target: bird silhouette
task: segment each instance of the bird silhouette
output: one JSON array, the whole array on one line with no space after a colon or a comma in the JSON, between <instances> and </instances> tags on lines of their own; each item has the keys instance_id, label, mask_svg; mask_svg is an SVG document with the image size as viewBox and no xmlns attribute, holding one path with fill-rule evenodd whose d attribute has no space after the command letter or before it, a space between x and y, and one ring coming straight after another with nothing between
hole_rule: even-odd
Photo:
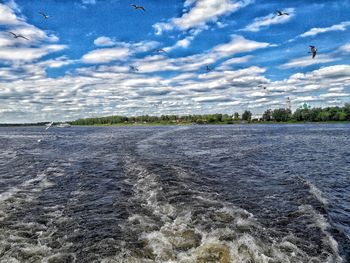
<instances>
[{"instance_id":1,"label":"bird silhouette","mask_svg":"<svg viewBox=\"0 0 350 263\"><path fill-rule=\"evenodd\" d=\"M140 71L139 70L136 66L129 66L130 70L136 72Z\"/></svg>"},{"instance_id":2,"label":"bird silhouette","mask_svg":"<svg viewBox=\"0 0 350 263\"><path fill-rule=\"evenodd\" d=\"M139 10L137 9L141 10L146 11L144 7L143 6L139 6L135 4L130 5L133 6L135 10Z\"/></svg>"},{"instance_id":3,"label":"bird silhouette","mask_svg":"<svg viewBox=\"0 0 350 263\"><path fill-rule=\"evenodd\" d=\"M208 72L212 70L207 64L206 69L207 73Z\"/></svg>"},{"instance_id":4,"label":"bird silhouette","mask_svg":"<svg viewBox=\"0 0 350 263\"><path fill-rule=\"evenodd\" d=\"M51 123L46 124L46 126L45 130L48 130L51 126L52 128L53 122L49 122Z\"/></svg>"},{"instance_id":5,"label":"bird silhouette","mask_svg":"<svg viewBox=\"0 0 350 263\"><path fill-rule=\"evenodd\" d=\"M163 49L157 49L153 52L158 53L166 53L167 55L167 52Z\"/></svg>"},{"instance_id":6,"label":"bird silhouette","mask_svg":"<svg viewBox=\"0 0 350 263\"><path fill-rule=\"evenodd\" d=\"M284 12L280 11L277 10L276 13L277 11L277 16L281 16L285 15L289 16L289 13Z\"/></svg>"},{"instance_id":7,"label":"bird silhouette","mask_svg":"<svg viewBox=\"0 0 350 263\"><path fill-rule=\"evenodd\" d=\"M317 48L314 46L310 45L309 47L310 47L311 52L308 52L312 54L312 59L314 59L317 53Z\"/></svg>"},{"instance_id":8,"label":"bird silhouette","mask_svg":"<svg viewBox=\"0 0 350 263\"><path fill-rule=\"evenodd\" d=\"M30 40L22 35L13 33L14 32L7 32L13 35L13 37L17 39L18 38L22 38L28 40Z\"/></svg>"},{"instance_id":9,"label":"bird silhouette","mask_svg":"<svg viewBox=\"0 0 350 263\"><path fill-rule=\"evenodd\" d=\"M44 19L46 19L50 18L50 16L42 12L37 12L42 16L43 16Z\"/></svg>"}]
</instances>

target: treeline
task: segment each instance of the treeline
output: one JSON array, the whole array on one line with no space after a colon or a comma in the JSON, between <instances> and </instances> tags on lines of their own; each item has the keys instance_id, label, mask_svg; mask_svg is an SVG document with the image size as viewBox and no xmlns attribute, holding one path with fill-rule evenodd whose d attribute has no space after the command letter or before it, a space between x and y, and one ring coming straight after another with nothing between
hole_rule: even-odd
<instances>
[{"instance_id":1,"label":"treeline","mask_svg":"<svg viewBox=\"0 0 350 263\"><path fill-rule=\"evenodd\" d=\"M43 126L49 122L38 122L36 123L0 123L0 127L19 127L26 126L24 127L31 126Z\"/></svg>"},{"instance_id":2,"label":"treeline","mask_svg":"<svg viewBox=\"0 0 350 263\"><path fill-rule=\"evenodd\" d=\"M267 122L273 121L274 122L318 122L341 121L350 121L350 103L346 103L343 107L337 107L315 108L298 108L293 114L289 109L284 109L266 110L262 116L261 120Z\"/></svg>"},{"instance_id":3,"label":"treeline","mask_svg":"<svg viewBox=\"0 0 350 263\"><path fill-rule=\"evenodd\" d=\"M216 123L220 123L225 124L234 123L234 120L231 115L225 114L210 114L206 115L187 115L183 116L173 115L151 116L147 115L134 117L116 116L112 116L96 118L91 118L79 119L69 123L75 125L102 125L125 124L143 124L147 123L162 124L177 124L181 123L186 124L193 123L202 124L209 123L211 124ZM239 117L236 121L240 121Z\"/></svg>"},{"instance_id":4,"label":"treeline","mask_svg":"<svg viewBox=\"0 0 350 263\"><path fill-rule=\"evenodd\" d=\"M69 123L73 125L103 125L126 124L148 124L146 123L155 124L229 124L245 122L316 122L339 121L350 121L350 102L341 107L311 108L302 108L298 109L293 113L288 109L281 108L273 110L269 109L265 111L261 118L252 118L252 114L249 110L244 111L241 115L237 112L232 115L226 114L187 115L183 116L173 115L151 116L147 115L134 117L118 116L112 116L104 117L79 119Z\"/></svg>"}]
</instances>

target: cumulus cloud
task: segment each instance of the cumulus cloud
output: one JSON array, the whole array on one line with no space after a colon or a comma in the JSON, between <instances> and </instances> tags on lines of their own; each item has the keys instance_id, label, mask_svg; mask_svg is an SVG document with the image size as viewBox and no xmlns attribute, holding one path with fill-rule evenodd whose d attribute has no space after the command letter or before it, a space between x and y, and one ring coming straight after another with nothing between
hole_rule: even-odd
<instances>
[{"instance_id":1,"label":"cumulus cloud","mask_svg":"<svg viewBox=\"0 0 350 263\"><path fill-rule=\"evenodd\" d=\"M67 120L90 116L99 116L115 114L131 115L140 114L187 114L225 112L230 113L237 111L241 112L242 107L254 109L255 114L269 107L278 107L284 105L286 96L290 96L294 102L310 100L322 100L326 104L331 101L340 100L349 96L348 92L336 88L344 87L350 83L349 73L350 65L339 65L319 69L311 72L295 74L285 80L273 82L264 77L265 69L254 66L237 70L230 70L198 74L190 73L182 73L177 76L167 78L141 73L132 73L127 71L127 67L115 66L95 66L81 69L77 74L63 76L57 79L51 79L42 74L39 68L28 67L26 71L35 70L37 78L17 79L1 83L0 97L7 98L4 105L7 110L0 111L0 116L3 121L10 120L16 116L16 121L30 120L34 121L55 120ZM323 96L295 96L310 89L322 92ZM257 87L259 83L266 83L269 91L263 91ZM0 75L10 75L15 73L0 71ZM21 110L18 109L18 99L21 99ZM155 109L154 102L160 102Z\"/></svg>"},{"instance_id":2,"label":"cumulus cloud","mask_svg":"<svg viewBox=\"0 0 350 263\"><path fill-rule=\"evenodd\" d=\"M96 4L96 0L82 0L82 4L89 4L93 5Z\"/></svg>"},{"instance_id":3,"label":"cumulus cloud","mask_svg":"<svg viewBox=\"0 0 350 263\"><path fill-rule=\"evenodd\" d=\"M315 59L311 59L311 57L310 56L306 56L298 58L292 59L279 67L287 69L290 68L301 68L317 64L322 64L332 62L339 60L339 58L336 58L329 55L323 54L319 54L321 55L317 55Z\"/></svg>"},{"instance_id":4,"label":"cumulus cloud","mask_svg":"<svg viewBox=\"0 0 350 263\"><path fill-rule=\"evenodd\" d=\"M140 71L150 73L150 72L169 71L193 71L205 66L205 65L209 65L221 59L236 55L236 54L245 53L251 52L260 49L265 48L270 46L270 44L263 42L259 42L252 40L247 39L241 36L233 35L230 41L226 43L218 45L207 51L202 53L184 57L174 58L168 58L163 55L154 55L146 57L137 61Z\"/></svg>"},{"instance_id":5,"label":"cumulus cloud","mask_svg":"<svg viewBox=\"0 0 350 263\"><path fill-rule=\"evenodd\" d=\"M220 16L231 14L239 9L244 7L254 2L253 0L192 0L188 0L184 2L185 11L180 18L172 18L166 23L158 23L153 26L156 31L156 34L162 34L163 31L167 31L171 30L175 28L182 30L187 30L193 28L205 28L208 22L213 22L217 21Z\"/></svg>"},{"instance_id":6,"label":"cumulus cloud","mask_svg":"<svg viewBox=\"0 0 350 263\"><path fill-rule=\"evenodd\" d=\"M249 61L254 57L250 55L248 55L241 57L237 57L231 58L223 62L220 67L217 68L221 70L226 70L230 68L232 65L237 64L247 63Z\"/></svg>"},{"instance_id":7,"label":"cumulus cloud","mask_svg":"<svg viewBox=\"0 0 350 263\"><path fill-rule=\"evenodd\" d=\"M339 51L343 52L350 53L350 43L346 44L340 47L339 50Z\"/></svg>"},{"instance_id":8,"label":"cumulus cloud","mask_svg":"<svg viewBox=\"0 0 350 263\"><path fill-rule=\"evenodd\" d=\"M8 27L8 30L24 36L30 40L26 40L21 38L14 39L8 32L0 32L0 59L8 63L31 62L41 58L45 55L65 49L68 46L55 44L50 44L59 40L57 36L48 34L42 30L26 22L25 18L22 17L19 9L14 1L10 1L5 4L0 4L0 25Z\"/></svg>"},{"instance_id":9,"label":"cumulus cloud","mask_svg":"<svg viewBox=\"0 0 350 263\"><path fill-rule=\"evenodd\" d=\"M0 4L0 25L17 25L25 22L23 20L22 18L18 18L16 14L15 15L15 10L8 5L2 4Z\"/></svg>"},{"instance_id":10,"label":"cumulus cloud","mask_svg":"<svg viewBox=\"0 0 350 263\"><path fill-rule=\"evenodd\" d=\"M246 31L257 32L264 28L266 28L272 25L281 24L285 23L289 21L295 16L294 12L295 8L289 8L284 11L290 14L289 16L286 15L282 16L278 16L274 13L272 13L266 16L257 18L254 19L254 22L248 25L243 29L241 30Z\"/></svg>"},{"instance_id":11,"label":"cumulus cloud","mask_svg":"<svg viewBox=\"0 0 350 263\"><path fill-rule=\"evenodd\" d=\"M116 41L108 37L102 36L94 40L94 44L97 46L101 47L106 46L111 46L116 45Z\"/></svg>"},{"instance_id":12,"label":"cumulus cloud","mask_svg":"<svg viewBox=\"0 0 350 263\"><path fill-rule=\"evenodd\" d=\"M344 31L346 30L349 25L350 27L350 21L346 21L339 24L333 25L329 27L321 28L313 28L306 32L300 35L299 37L304 37L315 36L321 33L324 33L332 31Z\"/></svg>"},{"instance_id":13,"label":"cumulus cloud","mask_svg":"<svg viewBox=\"0 0 350 263\"><path fill-rule=\"evenodd\" d=\"M62 56L60 57L44 61L38 63L38 65L42 66L46 68L60 68L60 67L74 63L76 61L68 59L66 56Z\"/></svg>"},{"instance_id":14,"label":"cumulus cloud","mask_svg":"<svg viewBox=\"0 0 350 263\"><path fill-rule=\"evenodd\" d=\"M18 122L24 121L69 120L90 116L152 114L197 114L221 112L226 113L241 112L250 107L254 113L260 113L268 107L284 106L286 97L290 96L293 102L312 101L322 101L323 105L340 104L349 97L350 77L350 65L329 66L308 72L304 70L278 81L274 81L268 78L268 67L254 65L254 52L260 49L269 48L271 44L235 35L228 40L199 53L180 57L175 54L159 54L151 51L162 45L154 41L144 41L136 43L119 42L111 37L101 36L95 39L95 49L88 52L77 61L59 53L56 58L53 53L62 51L67 47L58 43L59 39L27 23L15 5L6 6L0 19L6 26L22 34L30 36L30 41L10 38L6 32L0 32L0 58L7 66L0 68L0 116L1 122L13 121ZM174 45L163 49L188 48L198 32L212 21L216 22L222 16L233 12L251 1L185 0L183 14L166 22L169 27L182 30L189 29ZM336 60L332 56L320 53L313 61L309 56L288 61L284 68L303 68L310 63L328 63ZM75 63L81 68L71 69L64 75L52 78L45 72L49 68L58 68ZM224 5L241 5L222 13L212 13L211 17L198 14L196 9L211 11L213 2L218 4L218 11ZM337 51L348 52L348 45L343 45ZM140 71L134 72L129 69L129 65L135 65ZM205 69L205 65L212 65L213 70L208 73ZM266 90L262 89L259 84L267 86ZM267 21L259 30L268 25ZM202 5L207 2L208 8ZM249 62L248 66L243 64Z\"/></svg>"},{"instance_id":15,"label":"cumulus cloud","mask_svg":"<svg viewBox=\"0 0 350 263\"><path fill-rule=\"evenodd\" d=\"M217 53L223 57L233 55L239 53L243 53L253 51L257 49L265 48L269 46L271 44L264 42L260 42L249 40L241 36L235 35L233 35L231 41L228 43L216 46L214 49L214 52Z\"/></svg>"},{"instance_id":16,"label":"cumulus cloud","mask_svg":"<svg viewBox=\"0 0 350 263\"><path fill-rule=\"evenodd\" d=\"M81 58L82 62L90 64L96 64L107 63L118 60L123 61L129 57L133 54L141 52L146 52L154 48L160 44L155 41L145 41L137 43L133 43L119 42L113 41L113 45L116 47L102 48L90 51ZM106 45L110 39L106 38L96 38L95 43L99 44Z\"/></svg>"},{"instance_id":17,"label":"cumulus cloud","mask_svg":"<svg viewBox=\"0 0 350 263\"><path fill-rule=\"evenodd\" d=\"M66 48L66 46L62 45L45 45L37 48L25 47L2 47L0 50L0 59L5 61L16 62L22 61L23 62L28 62L36 60L50 53L60 51Z\"/></svg>"},{"instance_id":18,"label":"cumulus cloud","mask_svg":"<svg viewBox=\"0 0 350 263\"><path fill-rule=\"evenodd\" d=\"M184 49L189 47L191 43L195 36L193 35L189 35L191 36L188 36L182 39L177 41L173 46L165 48L164 50L168 52L169 51L179 48L184 48Z\"/></svg>"}]
</instances>

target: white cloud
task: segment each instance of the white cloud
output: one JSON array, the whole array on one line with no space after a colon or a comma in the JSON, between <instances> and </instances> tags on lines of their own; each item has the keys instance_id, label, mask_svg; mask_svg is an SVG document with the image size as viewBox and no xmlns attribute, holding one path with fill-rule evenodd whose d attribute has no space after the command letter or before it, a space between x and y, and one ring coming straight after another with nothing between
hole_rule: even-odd
<instances>
[{"instance_id":1,"label":"white cloud","mask_svg":"<svg viewBox=\"0 0 350 263\"><path fill-rule=\"evenodd\" d=\"M247 56L239 57L235 57L227 60L223 62L219 68L218 69L222 70L226 70L230 68L230 66L234 64L238 64L245 63L249 61L254 57L250 55L245 55Z\"/></svg>"},{"instance_id":2,"label":"white cloud","mask_svg":"<svg viewBox=\"0 0 350 263\"><path fill-rule=\"evenodd\" d=\"M214 50L214 52L219 54L223 57L233 55L239 53L249 52L254 50L268 47L270 45L269 43L252 41L245 38L241 36L235 35L233 35L231 41L228 43L216 46L213 50Z\"/></svg>"},{"instance_id":3,"label":"white cloud","mask_svg":"<svg viewBox=\"0 0 350 263\"><path fill-rule=\"evenodd\" d=\"M350 53L350 43L346 44L340 47L339 50L339 51L343 52Z\"/></svg>"},{"instance_id":4,"label":"white cloud","mask_svg":"<svg viewBox=\"0 0 350 263\"><path fill-rule=\"evenodd\" d=\"M259 42L247 39L241 36L233 35L228 43L218 45L207 51L201 54L198 54L185 57L175 58L169 58L163 55L154 55L146 57L137 61L140 71L144 72L171 71L193 71L214 63L218 60L224 58L232 56L236 54L242 53L251 52L255 50L265 48L269 46L269 43Z\"/></svg>"},{"instance_id":5,"label":"white cloud","mask_svg":"<svg viewBox=\"0 0 350 263\"><path fill-rule=\"evenodd\" d=\"M294 8L289 8L284 11L290 14L289 15L277 16L276 14L272 13L264 17L260 17L255 19L254 22L248 25L243 29L242 30L246 31L257 32L261 30L263 28L269 27L270 25L281 24L285 23L291 20L294 16Z\"/></svg>"},{"instance_id":6,"label":"white cloud","mask_svg":"<svg viewBox=\"0 0 350 263\"><path fill-rule=\"evenodd\" d=\"M71 60L66 57L66 56L62 56L60 57L40 62L40 63L37 64L46 68L60 68L60 67L74 63L74 60Z\"/></svg>"},{"instance_id":7,"label":"white cloud","mask_svg":"<svg viewBox=\"0 0 350 263\"><path fill-rule=\"evenodd\" d=\"M30 37L30 41L9 38L6 32L0 32L0 59L10 66L0 68L0 97L2 101L0 108L0 118L3 123L9 120L17 122L26 121L66 120L89 116L151 114L199 114L220 112L224 113L241 112L248 107L254 109L254 113L263 111L268 106L278 107L284 105L286 96L290 96L293 102L309 100L319 101L326 105L343 103L349 97L350 75L350 65L331 66L308 72L295 74L281 81L272 81L265 76L267 68L254 66L251 52L272 46L268 43L259 42L235 35L225 43L220 44L200 53L183 57L173 57L169 55L150 52L161 44L157 42L147 41L136 43L118 42L112 38L102 37L94 39L95 45L102 47L85 54L80 60L72 60L66 56L52 57L42 60L45 55L62 50L67 46L51 44L58 39L27 23L25 19L20 18L20 12L12 7L6 20L12 22L6 26ZM57 68L77 62L84 62L88 65L56 78L51 78L46 75L46 68ZM190 31L171 48L187 48L196 34ZM199 5L199 0L186 0L184 13L192 15L191 11ZM303 61L303 57L286 63L294 63L293 67L303 67L312 59L307 55L308 62ZM314 59L324 61L334 58L321 54ZM229 65L249 62L250 66L239 65L239 71ZM200 28L208 22L219 18L220 14L213 20L209 19L193 27ZM138 66L139 72L131 72L128 65ZM212 65L213 70L208 73L205 69L205 65ZM264 91L258 84L265 84L268 88ZM172 71L171 74L156 74L163 71ZM173 27L179 28L173 20L169 22ZM348 50L346 44L338 50ZM15 21L11 17L11 12L16 16ZM135 53L146 53L145 57ZM234 3L238 1L218 1ZM222 61L222 65L214 67ZM111 63L107 65L98 64Z\"/></svg>"},{"instance_id":8,"label":"white cloud","mask_svg":"<svg viewBox=\"0 0 350 263\"><path fill-rule=\"evenodd\" d=\"M350 93L328 93L324 94L321 94L320 97L328 98L341 97L349 97L350 95Z\"/></svg>"},{"instance_id":9,"label":"white cloud","mask_svg":"<svg viewBox=\"0 0 350 263\"><path fill-rule=\"evenodd\" d=\"M106 46L112 46L116 44L116 41L108 37L102 36L94 40L94 44L97 46L101 47Z\"/></svg>"},{"instance_id":10,"label":"white cloud","mask_svg":"<svg viewBox=\"0 0 350 263\"><path fill-rule=\"evenodd\" d=\"M331 88L327 90L330 92L342 92L344 89L344 87L335 87L337 88Z\"/></svg>"},{"instance_id":11,"label":"white cloud","mask_svg":"<svg viewBox=\"0 0 350 263\"><path fill-rule=\"evenodd\" d=\"M187 37L176 42L176 43L172 48L172 49L179 48L188 48L190 46L191 42L194 38L194 36L189 36Z\"/></svg>"},{"instance_id":12,"label":"white cloud","mask_svg":"<svg viewBox=\"0 0 350 263\"><path fill-rule=\"evenodd\" d=\"M332 31L345 31L348 26L350 26L350 21L346 21L339 24L333 25L329 27L321 28L313 28L306 32L300 35L299 37L302 37L315 36L321 33L324 33Z\"/></svg>"},{"instance_id":13,"label":"white cloud","mask_svg":"<svg viewBox=\"0 0 350 263\"><path fill-rule=\"evenodd\" d=\"M23 20L19 18L18 18L13 9L9 7L10 6L4 4L0 4L0 25L16 25L24 22L23 21Z\"/></svg>"},{"instance_id":14,"label":"white cloud","mask_svg":"<svg viewBox=\"0 0 350 263\"><path fill-rule=\"evenodd\" d=\"M153 26L156 30L156 34L162 34L163 31L168 31L177 28L181 30L187 30L193 28L205 28L208 22L216 22L220 16L231 14L239 9L244 7L254 2L253 0L191 0L192 1L187 0L184 5L187 9L189 6L190 10L184 12L180 18L172 18L169 22L165 23L158 23Z\"/></svg>"},{"instance_id":15,"label":"white cloud","mask_svg":"<svg viewBox=\"0 0 350 263\"><path fill-rule=\"evenodd\" d=\"M83 56L81 60L85 63L92 64L110 63L109 62L120 60L123 61L127 58L136 53L142 52L146 52L158 46L160 44L155 41L144 41L136 43L116 42L112 42L116 47L98 49L91 51ZM97 44L101 44L102 43L106 44L105 39L98 38Z\"/></svg>"},{"instance_id":16,"label":"white cloud","mask_svg":"<svg viewBox=\"0 0 350 263\"><path fill-rule=\"evenodd\" d=\"M140 72L136 74L128 72L127 67L115 66L97 66L81 69L78 74L68 75L55 79L47 78L40 68L36 68L30 65L24 69L30 74L35 74L35 78L29 77L12 80L8 77L17 73L0 70L0 76L5 76L8 80L1 84L0 97L7 98L4 105L0 105L0 119L5 122L9 120L18 122L23 121L66 120L83 117L119 114L125 115L146 114L199 114L220 112L224 113L241 112L247 107L253 109L255 114L261 112L268 107L279 107L284 105L286 96L292 97L293 103L305 101L321 101L325 106L337 100L339 105L349 96L348 92L334 89L330 92L329 87L333 88L347 86L350 81L349 75L350 65L342 65L327 67L307 73L296 74L283 81L271 82L263 76L265 69L257 67L251 67L238 70L233 70L204 73L184 73L178 76L165 78ZM304 88L315 91L323 89L327 91L320 96L308 95L299 95ZM263 91L257 87L259 83L267 83L269 91ZM278 87L282 87L283 92L276 92ZM157 107L152 106L155 101L163 103L157 103ZM18 106L18 100L22 102L19 110Z\"/></svg>"},{"instance_id":17,"label":"white cloud","mask_svg":"<svg viewBox=\"0 0 350 263\"><path fill-rule=\"evenodd\" d=\"M339 58L332 57L328 55L324 54L319 54L321 55L318 55L313 59L312 60L311 56L307 56L299 58L293 59L284 64L279 67L283 68L301 68L306 67L311 65L327 63L332 62L339 60Z\"/></svg>"},{"instance_id":18,"label":"white cloud","mask_svg":"<svg viewBox=\"0 0 350 263\"><path fill-rule=\"evenodd\" d=\"M86 54L82 57L82 62L92 64L107 63L118 60L124 60L128 57L129 57L131 53L129 49L128 48L120 47L116 47L114 48L110 48L100 49L94 50Z\"/></svg>"},{"instance_id":19,"label":"white cloud","mask_svg":"<svg viewBox=\"0 0 350 263\"><path fill-rule=\"evenodd\" d=\"M37 48L23 47L2 47L0 50L0 59L2 60L16 62L23 61L27 61L28 62L36 60L50 53L60 51L66 48L66 46L62 45L49 45L45 46L42 46Z\"/></svg>"},{"instance_id":20,"label":"white cloud","mask_svg":"<svg viewBox=\"0 0 350 263\"><path fill-rule=\"evenodd\" d=\"M82 0L82 4L93 4L91 5L96 4L96 0Z\"/></svg>"},{"instance_id":21,"label":"white cloud","mask_svg":"<svg viewBox=\"0 0 350 263\"><path fill-rule=\"evenodd\" d=\"M68 47L64 45L50 44L47 43L57 42L59 40L57 36L48 34L42 30L26 22L25 18L21 17L20 10L14 1L10 1L5 4L0 4L0 24L9 28L6 30L25 36L28 40L21 38L15 39L8 31L0 32L0 59L8 63L28 63L39 59L48 54L59 51L60 51Z\"/></svg>"}]
</instances>

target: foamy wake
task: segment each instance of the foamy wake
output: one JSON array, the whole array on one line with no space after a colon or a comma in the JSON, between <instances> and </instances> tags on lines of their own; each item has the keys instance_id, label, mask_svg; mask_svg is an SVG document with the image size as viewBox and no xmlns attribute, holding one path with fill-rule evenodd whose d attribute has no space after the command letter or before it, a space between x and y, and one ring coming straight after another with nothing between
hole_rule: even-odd
<instances>
[{"instance_id":1,"label":"foamy wake","mask_svg":"<svg viewBox=\"0 0 350 263\"><path fill-rule=\"evenodd\" d=\"M304 179L304 183L308 186L310 190L309 191L318 201L324 205L328 205L328 201L324 196L324 195L321 190L314 185L314 184L309 181Z\"/></svg>"},{"instance_id":2,"label":"foamy wake","mask_svg":"<svg viewBox=\"0 0 350 263\"><path fill-rule=\"evenodd\" d=\"M173 172L180 183L178 187L189 192L194 203L182 204L171 203L165 198L165 194L162 188L159 175L149 171L131 158L125 160L127 173L134 181L134 194L130 201L138 204L142 207L141 211L129 217L128 222L121 226L124 230L138 233L140 242L145 245L141 251L136 252L128 249L114 257L105 258L102 262L147 262L188 263L192 262L203 263L210 262L233 263L252 262L263 263L284 262L288 263L303 262L343 262L339 255L336 242L327 231L328 226L326 220L321 217L316 219L328 245L332 247L333 253L322 259L310 257L298 247L298 238L292 235L279 240L269 237L269 230L264 228L257 222L252 214L247 211L216 199L216 196L209 193L195 191L187 188L185 183L181 184L182 180L186 178L185 172L181 168L173 167ZM316 212L312 215L316 217Z\"/></svg>"},{"instance_id":3,"label":"foamy wake","mask_svg":"<svg viewBox=\"0 0 350 263\"><path fill-rule=\"evenodd\" d=\"M52 241L52 236L56 233L55 225L58 220L63 221L68 219L63 216L63 211L64 207L56 205L44 208L46 217L48 221L45 225L37 222L32 222L19 218L13 217L12 213L21 207L29 204L34 201L44 189L51 187L53 183L50 178L56 176L61 176L64 171L56 167L48 167L45 172L38 174L33 178L29 179L18 185L4 192L0 196L0 223L11 221L11 227L7 228L6 227L0 228L0 263L39 262L45 263L54 262L74 262L75 258L74 255L62 254L46 245L49 241ZM72 244L64 243L65 249Z\"/></svg>"}]
</instances>

